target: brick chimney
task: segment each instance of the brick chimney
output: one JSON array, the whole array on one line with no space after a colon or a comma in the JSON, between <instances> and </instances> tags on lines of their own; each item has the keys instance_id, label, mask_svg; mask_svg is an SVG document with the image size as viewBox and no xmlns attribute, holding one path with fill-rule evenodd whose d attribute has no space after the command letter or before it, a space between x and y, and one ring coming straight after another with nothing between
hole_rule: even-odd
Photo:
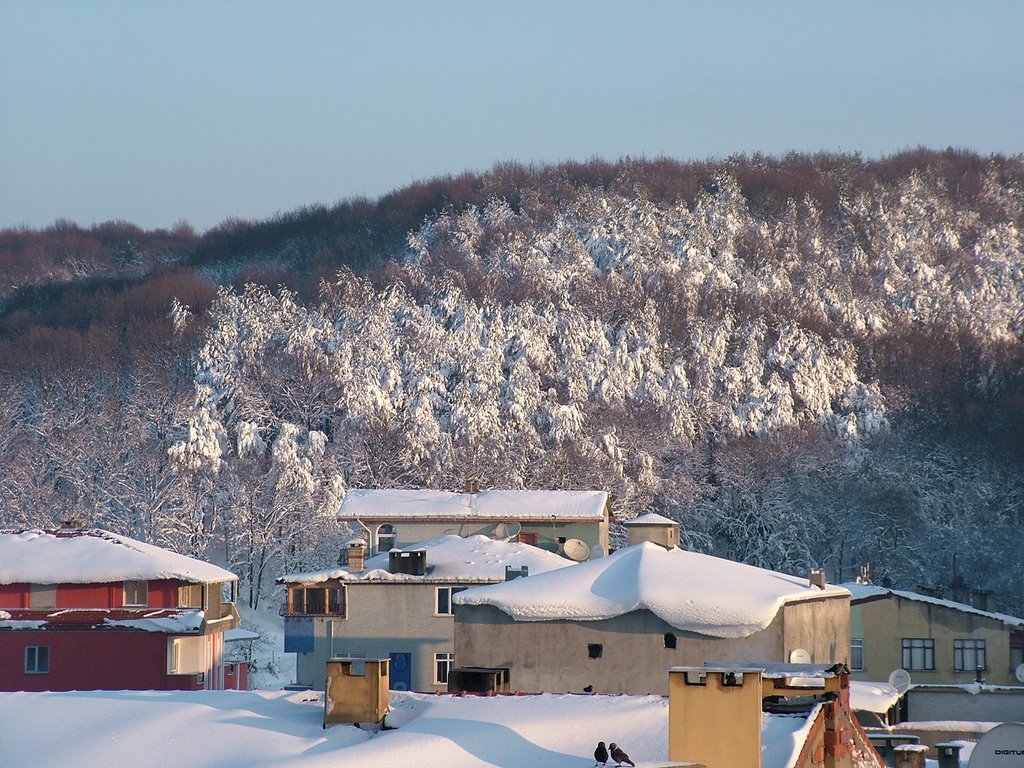
<instances>
[{"instance_id":1,"label":"brick chimney","mask_svg":"<svg viewBox=\"0 0 1024 768\"><path fill-rule=\"evenodd\" d=\"M367 546L365 540L361 539L349 541L347 555L347 570L354 573L363 571L365 567L365 561Z\"/></svg>"}]
</instances>

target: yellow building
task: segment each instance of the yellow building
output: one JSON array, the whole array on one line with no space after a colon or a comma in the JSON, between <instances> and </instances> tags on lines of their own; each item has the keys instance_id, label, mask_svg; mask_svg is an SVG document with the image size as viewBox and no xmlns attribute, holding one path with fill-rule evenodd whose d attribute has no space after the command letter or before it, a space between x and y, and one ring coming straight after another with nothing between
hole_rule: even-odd
<instances>
[{"instance_id":1,"label":"yellow building","mask_svg":"<svg viewBox=\"0 0 1024 768\"><path fill-rule=\"evenodd\" d=\"M855 680L886 680L895 669L902 668L909 672L914 683L930 684L959 684L973 682L979 675L988 684L1019 684L1015 676L1015 669L1024 662L1024 619L933 596L869 585L845 584L852 594L850 625L851 641L850 666Z\"/></svg>"}]
</instances>

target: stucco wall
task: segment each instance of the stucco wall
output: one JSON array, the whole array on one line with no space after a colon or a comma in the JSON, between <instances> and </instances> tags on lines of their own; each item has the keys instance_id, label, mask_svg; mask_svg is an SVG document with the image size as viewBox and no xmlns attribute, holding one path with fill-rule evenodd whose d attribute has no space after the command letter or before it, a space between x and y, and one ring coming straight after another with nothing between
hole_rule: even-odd
<instances>
[{"instance_id":1,"label":"stucco wall","mask_svg":"<svg viewBox=\"0 0 1024 768\"><path fill-rule=\"evenodd\" d=\"M783 608L785 633L785 661L789 661L789 655L794 649L802 648L810 654L810 661L814 663L849 663L850 635L850 609L849 596L826 597L785 604Z\"/></svg>"},{"instance_id":2,"label":"stucco wall","mask_svg":"<svg viewBox=\"0 0 1024 768\"><path fill-rule=\"evenodd\" d=\"M532 692L581 691L590 684L596 692L641 694L645 693L668 694L668 667L676 665L696 665L711 661L745 662L752 660L783 661L782 612L766 629L740 640L712 638L678 630L644 609L603 621L582 622L570 621L516 622L495 607L458 605L456 609L455 649L457 665L464 666L509 667L511 689ZM588 656L588 644L602 644L602 657L594 660ZM665 647L664 633L676 634L677 646L674 650Z\"/></svg>"},{"instance_id":3,"label":"stucco wall","mask_svg":"<svg viewBox=\"0 0 1024 768\"><path fill-rule=\"evenodd\" d=\"M436 615L436 588L442 584L402 583L348 583L347 588L347 618L313 618L314 653L297 654L297 682L320 689L324 686L326 661L333 656L360 652L370 658L388 658L391 653L412 653L412 689L420 691L445 690L445 685L434 685L434 653L454 652L454 622L452 616Z\"/></svg>"},{"instance_id":4,"label":"stucco wall","mask_svg":"<svg viewBox=\"0 0 1024 768\"><path fill-rule=\"evenodd\" d=\"M981 615L926 602L888 596L855 604L851 608L851 624L864 640L865 670L854 673L854 678L861 680L885 680L893 670L902 667L902 638L934 638L935 671L910 670L914 683L966 683L975 680L975 671L954 672L954 639L984 639L986 643L987 669L983 675L989 684L1017 684L1009 660L1009 631L1001 622Z\"/></svg>"}]
</instances>

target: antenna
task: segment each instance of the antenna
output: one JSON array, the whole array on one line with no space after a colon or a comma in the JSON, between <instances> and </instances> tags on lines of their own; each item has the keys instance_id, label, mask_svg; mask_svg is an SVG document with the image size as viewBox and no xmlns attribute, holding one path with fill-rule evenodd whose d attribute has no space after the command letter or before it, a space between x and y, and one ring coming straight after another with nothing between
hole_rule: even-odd
<instances>
[{"instance_id":1,"label":"antenna","mask_svg":"<svg viewBox=\"0 0 1024 768\"><path fill-rule=\"evenodd\" d=\"M911 675L904 669L900 668L893 671L888 678L889 685L902 695L909 689L911 682Z\"/></svg>"},{"instance_id":2,"label":"antenna","mask_svg":"<svg viewBox=\"0 0 1024 768\"><path fill-rule=\"evenodd\" d=\"M579 539L568 539L563 546L563 551L566 557L577 562L582 562L588 560L591 554L590 547L583 541Z\"/></svg>"}]
</instances>

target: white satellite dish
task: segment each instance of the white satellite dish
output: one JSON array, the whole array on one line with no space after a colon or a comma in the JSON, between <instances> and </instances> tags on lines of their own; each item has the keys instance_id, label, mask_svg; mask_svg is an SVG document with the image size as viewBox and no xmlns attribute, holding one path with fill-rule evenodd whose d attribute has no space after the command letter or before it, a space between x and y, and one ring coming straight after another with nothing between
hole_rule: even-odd
<instances>
[{"instance_id":1,"label":"white satellite dish","mask_svg":"<svg viewBox=\"0 0 1024 768\"><path fill-rule=\"evenodd\" d=\"M904 669L900 668L893 671L888 678L889 685L902 695L909 689L911 682L911 675Z\"/></svg>"},{"instance_id":2,"label":"white satellite dish","mask_svg":"<svg viewBox=\"0 0 1024 768\"><path fill-rule=\"evenodd\" d=\"M1015 676L1018 682L1024 683L1024 663L1017 665L1015 672Z\"/></svg>"},{"instance_id":3,"label":"white satellite dish","mask_svg":"<svg viewBox=\"0 0 1024 768\"><path fill-rule=\"evenodd\" d=\"M802 648L797 648L791 651L789 659L790 663L799 664L806 664L811 662L811 658L809 652Z\"/></svg>"},{"instance_id":4,"label":"white satellite dish","mask_svg":"<svg viewBox=\"0 0 1024 768\"><path fill-rule=\"evenodd\" d=\"M572 538L565 541L563 548L563 552L568 558L577 562L582 562L588 560L591 554L590 547L582 540Z\"/></svg>"},{"instance_id":5,"label":"white satellite dish","mask_svg":"<svg viewBox=\"0 0 1024 768\"><path fill-rule=\"evenodd\" d=\"M494 539L504 541L510 541L514 539L520 534L522 526L519 522L503 522L496 524L493 530L492 535Z\"/></svg>"},{"instance_id":6,"label":"white satellite dish","mask_svg":"<svg viewBox=\"0 0 1024 768\"><path fill-rule=\"evenodd\" d=\"M1024 723L1003 723L996 726L983 735L973 749L969 763L970 768L1000 768L1014 764L1019 764L1019 758L1012 757L1020 754L1021 746L1024 742Z\"/></svg>"},{"instance_id":7,"label":"white satellite dish","mask_svg":"<svg viewBox=\"0 0 1024 768\"><path fill-rule=\"evenodd\" d=\"M590 554L590 559L597 559L606 556L606 552L603 546L599 544L595 544L591 549Z\"/></svg>"}]
</instances>

